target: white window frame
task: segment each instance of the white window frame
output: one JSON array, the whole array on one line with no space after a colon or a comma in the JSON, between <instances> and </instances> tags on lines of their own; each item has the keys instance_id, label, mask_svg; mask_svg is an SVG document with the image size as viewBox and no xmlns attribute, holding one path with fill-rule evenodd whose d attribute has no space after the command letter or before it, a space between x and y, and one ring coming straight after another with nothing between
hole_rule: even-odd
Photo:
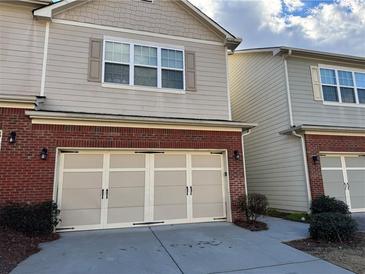
<instances>
[{"instance_id":1,"label":"white window frame","mask_svg":"<svg viewBox=\"0 0 365 274\"><path fill-rule=\"evenodd\" d=\"M357 83L356 82L355 73L360 73L364 74L365 70L357 69L346 67L334 66L324 65L320 65L318 66L319 70L319 75L323 104L328 105L344 106L353 107L360 107L365 108L365 104L359 102L358 91ZM337 95L339 100L338 102L326 101L324 99L323 85L325 86L329 86L336 87L337 93ZM320 70L325 69L334 70L335 72L336 81L336 85L322 83L322 79ZM354 90L355 98L355 103L343 103L342 100L340 87L347 88L351 88ZM354 86L350 86L340 85L338 73L338 71L345 71L350 72L352 73L353 81ZM365 89L365 88L358 88L361 89Z\"/></svg>"},{"instance_id":2,"label":"white window frame","mask_svg":"<svg viewBox=\"0 0 365 274\"><path fill-rule=\"evenodd\" d=\"M138 41L126 39L117 38L113 37L104 37L103 41L102 76L102 87L123 89L160 92L169 93L186 94L186 84L185 78L186 74L185 67L185 48L181 46L170 45L154 43L143 41ZM129 84L124 84L105 82L105 56L106 42L111 42L127 44L130 46L130 55L129 64L130 68L129 79ZM144 86L138 85L134 85L134 70L135 66L134 59L134 46L142 46L153 47L157 48L157 66L140 65L142 67L146 67L157 68L157 87ZM162 59L161 53L162 49L181 51L183 55L183 68L181 69L162 67ZM163 88L162 85L162 71L163 69L183 72L183 89Z\"/></svg>"}]
</instances>

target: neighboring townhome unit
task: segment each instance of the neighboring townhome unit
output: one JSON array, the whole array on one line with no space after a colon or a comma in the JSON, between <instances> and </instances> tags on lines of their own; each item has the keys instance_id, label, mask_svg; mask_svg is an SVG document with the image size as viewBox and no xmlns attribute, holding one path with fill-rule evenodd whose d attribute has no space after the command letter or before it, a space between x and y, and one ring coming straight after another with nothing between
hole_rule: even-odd
<instances>
[{"instance_id":1,"label":"neighboring townhome unit","mask_svg":"<svg viewBox=\"0 0 365 274\"><path fill-rule=\"evenodd\" d=\"M0 155L0 206L10 202L35 203L51 200L56 201L61 212L59 229L68 230L97 229L145 225L221 221L233 221L242 217L238 207L238 198L245 193L245 185L242 144L242 134L255 125L232 121L227 83L227 52L235 49L242 41L225 30L185 0L136 0L114 1L91 0L87 1L68 0L55 3L48 1L10 1L0 4L0 131L2 135Z\"/></svg>"},{"instance_id":2,"label":"neighboring townhome unit","mask_svg":"<svg viewBox=\"0 0 365 274\"><path fill-rule=\"evenodd\" d=\"M347 203L353 213L365 210L365 58L285 47L253 49L238 51L229 57L229 71L233 118L253 120L259 124L245 139L248 191L262 193L268 196L271 207L284 210L303 211L309 210L311 199L323 194L335 197Z\"/></svg>"}]
</instances>

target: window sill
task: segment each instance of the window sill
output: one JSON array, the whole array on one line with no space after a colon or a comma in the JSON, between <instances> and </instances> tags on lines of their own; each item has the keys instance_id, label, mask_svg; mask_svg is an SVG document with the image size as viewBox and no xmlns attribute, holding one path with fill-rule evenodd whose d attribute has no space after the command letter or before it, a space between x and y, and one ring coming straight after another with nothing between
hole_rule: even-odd
<instances>
[{"instance_id":1,"label":"window sill","mask_svg":"<svg viewBox=\"0 0 365 274\"><path fill-rule=\"evenodd\" d=\"M109 88L119 89L130 90L140 91L155 92L162 93L181 94L186 94L186 91L184 90L172 89L163 88L159 88L144 86L136 86L123 84L103 83L102 82L102 87Z\"/></svg>"},{"instance_id":2,"label":"window sill","mask_svg":"<svg viewBox=\"0 0 365 274\"><path fill-rule=\"evenodd\" d=\"M331 102L330 102L323 101L324 106L325 105L334 106L351 107L360 108L365 108L365 104L348 103Z\"/></svg>"}]
</instances>

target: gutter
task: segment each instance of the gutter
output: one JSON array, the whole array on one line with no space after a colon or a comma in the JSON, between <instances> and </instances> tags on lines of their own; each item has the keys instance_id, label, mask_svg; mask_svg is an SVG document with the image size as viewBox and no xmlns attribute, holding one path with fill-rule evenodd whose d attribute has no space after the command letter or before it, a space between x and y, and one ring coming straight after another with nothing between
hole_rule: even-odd
<instances>
[{"instance_id":1,"label":"gutter","mask_svg":"<svg viewBox=\"0 0 365 274\"><path fill-rule=\"evenodd\" d=\"M243 132L242 133L242 142L243 164L244 173L245 187L245 192L247 198L248 196L248 183L247 179L246 162L246 157L244 143L244 137L245 137L252 133L252 129L248 129L247 131Z\"/></svg>"},{"instance_id":2,"label":"gutter","mask_svg":"<svg viewBox=\"0 0 365 274\"><path fill-rule=\"evenodd\" d=\"M305 175L306 188L307 192L308 209L309 211L310 207L312 200L312 199L309 174L307 158L306 155L307 155L305 142L304 135L302 134L298 134L295 129L296 128L294 122L292 106L291 95L289 79L288 72L287 57L292 55L292 51L293 50L289 49L287 54L283 55L284 68L285 72L285 79L286 85L287 99L289 114L289 118L290 128L294 130L287 132L298 138L300 138L303 160Z\"/></svg>"}]
</instances>

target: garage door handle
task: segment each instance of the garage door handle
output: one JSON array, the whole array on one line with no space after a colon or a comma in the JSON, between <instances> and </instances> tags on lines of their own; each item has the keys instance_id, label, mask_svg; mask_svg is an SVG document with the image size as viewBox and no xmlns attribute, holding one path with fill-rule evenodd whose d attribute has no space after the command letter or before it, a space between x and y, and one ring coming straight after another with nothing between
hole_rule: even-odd
<instances>
[{"instance_id":1,"label":"garage door handle","mask_svg":"<svg viewBox=\"0 0 365 274\"><path fill-rule=\"evenodd\" d=\"M108 199L108 188L106 191L106 199Z\"/></svg>"},{"instance_id":2,"label":"garage door handle","mask_svg":"<svg viewBox=\"0 0 365 274\"><path fill-rule=\"evenodd\" d=\"M193 189L191 185L190 187L190 195L194 194L193 193Z\"/></svg>"},{"instance_id":3,"label":"garage door handle","mask_svg":"<svg viewBox=\"0 0 365 274\"><path fill-rule=\"evenodd\" d=\"M189 193L189 189L187 185L186 187L186 194L188 197Z\"/></svg>"},{"instance_id":4,"label":"garage door handle","mask_svg":"<svg viewBox=\"0 0 365 274\"><path fill-rule=\"evenodd\" d=\"M102 189L102 193L101 197L103 200L104 196L104 189Z\"/></svg>"}]
</instances>

